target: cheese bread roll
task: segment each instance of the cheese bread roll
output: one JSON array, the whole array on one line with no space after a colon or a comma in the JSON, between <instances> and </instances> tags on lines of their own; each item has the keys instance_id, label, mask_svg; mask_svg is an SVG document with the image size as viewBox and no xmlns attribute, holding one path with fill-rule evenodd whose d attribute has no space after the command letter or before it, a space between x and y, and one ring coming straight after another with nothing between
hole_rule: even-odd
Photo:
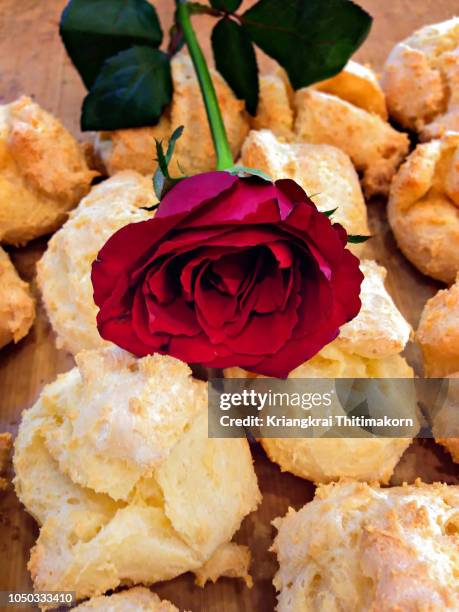
<instances>
[{"instance_id":1,"label":"cheese bread roll","mask_svg":"<svg viewBox=\"0 0 459 612\"><path fill-rule=\"evenodd\" d=\"M446 21L423 27L395 46L387 59L382 76L382 85L385 92L390 115L401 125L419 133L421 141L442 137L447 130L459 131L459 18L455 17Z\"/></svg>"},{"instance_id":2,"label":"cheese bread roll","mask_svg":"<svg viewBox=\"0 0 459 612\"><path fill-rule=\"evenodd\" d=\"M73 137L58 120L27 97L24 96L9 104L0 106L0 243L22 245L33 239L54 231L65 221L68 213L90 189L91 181L99 173L89 170L81 147Z\"/></svg>"},{"instance_id":3,"label":"cheese bread roll","mask_svg":"<svg viewBox=\"0 0 459 612\"><path fill-rule=\"evenodd\" d=\"M111 235L126 224L142 221L152 217L152 213L141 208L150 206L156 202L151 180L135 172L125 171L116 175L94 187L71 214L69 219L64 225L50 240L46 251L37 266L37 279L45 307L52 326L57 335L57 346L75 354L85 349L101 348L110 344L99 336L96 324L97 308L93 299L93 290L91 282L91 267L99 251Z\"/></svg>"},{"instance_id":4,"label":"cheese bread roll","mask_svg":"<svg viewBox=\"0 0 459 612\"><path fill-rule=\"evenodd\" d=\"M318 487L314 500L297 512L290 508L285 517L275 519L274 524L278 531L272 549L277 555L279 569L273 582L279 593L277 612L312 612L316 610L350 612L369 610L381 612L426 610L427 611L459 610L457 531L459 527L459 487L439 484L423 484L418 481L415 485L387 488L350 481Z\"/></svg>"},{"instance_id":5,"label":"cheese bread roll","mask_svg":"<svg viewBox=\"0 0 459 612\"><path fill-rule=\"evenodd\" d=\"M416 335L416 340L422 350L425 375L431 377L444 377L459 371L459 275L455 284L448 289L441 290L426 303L422 312Z\"/></svg>"},{"instance_id":6,"label":"cheese bread roll","mask_svg":"<svg viewBox=\"0 0 459 612\"><path fill-rule=\"evenodd\" d=\"M401 162L409 151L409 140L407 135L396 130L392 127L377 114L368 112L341 98L312 88L305 88L297 91L295 100L296 106L295 132L297 141L315 144L327 144L335 146L347 153L362 176L362 183L365 195L369 197L378 194L387 195L392 178Z\"/></svg>"},{"instance_id":7,"label":"cheese bread roll","mask_svg":"<svg viewBox=\"0 0 459 612\"><path fill-rule=\"evenodd\" d=\"M452 283L459 271L459 134L450 132L441 139L418 145L401 167L391 185L388 209L388 219L398 244L404 254L422 273L447 283Z\"/></svg>"},{"instance_id":8,"label":"cheese bread roll","mask_svg":"<svg viewBox=\"0 0 459 612\"><path fill-rule=\"evenodd\" d=\"M0 246L0 348L12 341L16 343L26 336L30 329L35 318L35 302L31 295L28 284L21 279L17 273L7 253Z\"/></svg>"},{"instance_id":9,"label":"cheese bread roll","mask_svg":"<svg viewBox=\"0 0 459 612\"><path fill-rule=\"evenodd\" d=\"M262 74L259 80L259 101L256 116L250 119L251 128L256 130L269 129L283 141L292 141L294 137L294 99L295 95L284 69L278 68L274 73ZM387 112L384 94L375 73L368 67L350 60L341 72L335 76L315 84L310 88L334 95L358 107L387 119Z\"/></svg>"},{"instance_id":10,"label":"cheese bread roll","mask_svg":"<svg viewBox=\"0 0 459 612\"><path fill-rule=\"evenodd\" d=\"M248 443L245 439L208 439L207 420L207 388L205 383L193 379L187 365L170 357L155 355L138 360L117 347L83 352L76 358L77 366L46 387L33 407L24 412L15 446L14 461L16 490L19 498L41 527L38 540L32 551L29 566L36 590L75 590L78 599L100 595L121 585L150 584L201 568L231 540L245 516L257 507L260 497ZM242 570L246 579L247 567L237 566L233 575Z\"/></svg>"},{"instance_id":11,"label":"cheese bread roll","mask_svg":"<svg viewBox=\"0 0 459 612\"><path fill-rule=\"evenodd\" d=\"M441 290L427 302L423 310L416 336L416 340L421 349L423 357L424 372L427 377L450 377L448 394L438 413L433 416L433 433L437 442L446 448L450 453L454 461L459 463L459 275L455 284L448 289Z\"/></svg>"}]
</instances>

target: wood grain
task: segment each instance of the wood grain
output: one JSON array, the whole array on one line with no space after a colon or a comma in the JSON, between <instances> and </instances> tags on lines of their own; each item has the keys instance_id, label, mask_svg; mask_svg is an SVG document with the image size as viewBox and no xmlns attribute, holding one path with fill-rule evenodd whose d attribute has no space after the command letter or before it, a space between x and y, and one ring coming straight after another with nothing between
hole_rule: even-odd
<instances>
[{"instance_id":1,"label":"wood grain","mask_svg":"<svg viewBox=\"0 0 459 612\"><path fill-rule=\"evenodd\" d=\"M79 110L84 91L81 81L66 56L58 35L58 20L66 0L0 0L0 102L10 101L22 93L33 95L43 106L59 116L70 130L79 137ZM160 595L168 598L181 608L195 611L264 612L274 609L275 596L271 581L276 568L274 557L268 551L274 533L270 521L290 506L299 507L312 497L313 487L307 482L280 472L265 456L259 448L254 448L255 463L263 495L263 502L258 512L246 519L236 539L250 545L254 556L253 570L255 585L251 590L235 581L222 580L203 589L196 588L190 576L186 575L154 588ZM37 320L30 335L17 345L4 348L0 354L0 430L16 431L21 412L33 404L44 384L53 380L58 373L68 370L74 362L70 356L55 349L53 333L40 306ZM360 61L369 62L378 70L394 43L425 23L439 21L459 13L459 0L360 0L360 4L376 17L372 33L356 56ZM374 235L371 248L377 260L389 269L388 285L398 306L412 325L416 326L424 303L439 288L438 284L421 276L399 253L387 225L384 202L372 202L369 206L371 227ZM31 588L26 566L30 548L37 535L36 525L22 509L11 488L0 501L0 589L26 590ZM409 480L418 475L429 481L440 479L457 482L457 468L440 448L427 440L415 444L406 452L393 481ZM22 278L34 283L35 264L46 247L46 240L39 240L22 249L9 250ZM171 22L173 0L157 0L157 5L166 32ZM208 17L198 17L198 31L206 40L212 23ZM415 347L410 347L407 354L418 369L419 361ZM259 54L259 64L265 71L272 66L271 60ZM209 44L204 42L205 51L209 55Z\"/></svg>"}]
</instances>

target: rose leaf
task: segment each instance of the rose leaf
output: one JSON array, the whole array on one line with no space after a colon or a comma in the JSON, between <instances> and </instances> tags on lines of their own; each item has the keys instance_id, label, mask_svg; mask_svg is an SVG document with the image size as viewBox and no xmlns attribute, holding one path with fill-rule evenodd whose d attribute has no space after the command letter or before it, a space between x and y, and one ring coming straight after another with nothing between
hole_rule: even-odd
<instances>
[{"instance_id":1,"label":"rose leaf","mask_svg":"<svg viewBox=\"0 0 459 612\"><path fill-rule=\"evenodd\" d=\"M216 68L228 83L238 98L245 100L247 110L252 116L256 113L259 92L258 71L254 48L245 29L230 18L226 17L218 22L213 30L211 39Z\"/></svg>"},{"instance_id":2,"label":"rose leaf","mask_svg":"<svg viewBox=\"0 0 459 612\"><path fill-rule=\"evenodd\" d=\"M105 60L123 50L135 45L146 45L158 48L162 41L162 30L154 7L145 0L70 0L62 14L60 24L60 33L68 54L73 62L88 89L92 86Z\"/></svg>"},{"instance_id":3,"label":"rose leaf","mask_svg":"<svg viewBox=\"0 0 459 612\"><path fill-rule=\"evenodd\" d=\"M260 0L241 16L240 20L253 41L266 53L273 58L286 70L293 87L297 89L328 78L336 74L343 68L350 57L366 38L371 27L372 19L370 15L350 0Z\"/></svg>"},{"instance_id":4,"label":"rose leaf","mask_svg":"<svg viewBox=\"0 0 459 612\"><path fill-rule=\"evenodd\" d=\"M356 244L363 243L370 239L371 237L372 236L358 235L350 235L350 233L347 237L347 242L352 244Z\"/></svg>"},{"instance_id":5,"label":"rose leaf","mask_svg":"<svg viewBox=\"0 0 459 612\"><path fill-rule=\"evenodd\" d=\"M81 130L106 130L153 125L157 123L165 106L170 102L173 90L169 57L164 53L151 47L135 46L105 61L99 75L83 103L81 122Z\"/></svg>"}]
</instances>

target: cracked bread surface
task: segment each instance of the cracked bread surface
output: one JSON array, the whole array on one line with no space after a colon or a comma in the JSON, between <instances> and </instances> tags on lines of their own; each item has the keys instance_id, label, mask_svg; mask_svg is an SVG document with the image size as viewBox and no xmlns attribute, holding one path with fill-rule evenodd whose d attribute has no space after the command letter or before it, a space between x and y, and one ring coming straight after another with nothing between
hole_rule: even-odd
<instances>
[{"instance_id":1,"label":"cracked bread surface","mask_svg":"<svg viewBox=\"0 0 459 612\"><path fill-rule=\"evenodd\" d=\"M390 53L384 67L382 78L382 86L385 93L390 115L403 127L416 131L423 141L441 137L449 130L459 132L459 16L446 21L422 27L406 39L398 43Z\"/></svg>"},{"instance_id":2,"label":"cracked bread surface","mask_svg":"<svg viewBox=\"0 0 459 612\"><path fill-rule=\"evenodd\" d=\"M137 360L117 347L80 353L77 366L46 387L33 407L23 413L14 452L15 486L19 498L41 527L39 537L32 551L29 566L36 590L75 590L78 599L100 595L119 586L139 583L147 585L199 569L209 561L220 546L229 542L245 516L257 507L260 495L247 441L243 439L213 439L207 437L207 395L205 382L193 380L188 366L172 358L158 355ZM233 575L240 575L240 562Z\"/></svg>"}]
</instances>

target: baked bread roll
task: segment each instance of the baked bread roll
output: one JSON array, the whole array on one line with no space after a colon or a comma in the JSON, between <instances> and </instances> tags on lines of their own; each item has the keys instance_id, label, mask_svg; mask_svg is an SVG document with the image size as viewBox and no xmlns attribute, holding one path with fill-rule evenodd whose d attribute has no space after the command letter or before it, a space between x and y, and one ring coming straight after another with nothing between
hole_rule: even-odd
<instances>
[{"instance_id":1,"label":"baked bread roll","mask_svg":"<svg viewBox=\"0 0 459 612\"><path fill-rule=\"evenodd\" d=\"M400 378L413 376L413 371L400 355L410 336L410 327L398 310L384 287L385 270L372 261L361 261L361 269L365 276L361 290L362 307L358 316L341 328L340 335L311 359L291 372L288 378ZM271 460L279 464L282 471L288 471L300 477L319 483L329 482L344 477L354 478L358 480L388 482L399 459L411 442L411 438L356 438L265 438L260 441ZM225 369L225 376L232 377L252 376L239 368Z\"/></svg>"},{"instance_id":2,"label":"baked bread roll","mask_svg":"<svg viewBox=\"0 0 459 612\"><path fill-rule=\"evenodd\" d=\"M198 82L189 56L183 53L174 57L171 62L174 93L170 107L161 118L157 126L151 127L126 129L101 133L96 143L96 150L110 175L125 169L135 170L143 174L152 174L156 169L155 139L166 141L177 127L182 125L186 128L176 144L170 168L172 176L181 175L181 168L185 174L190 175L215 169L216 161L213 143L207 117ZM249 123L243 101L237 99L220 74L211 69L212 77L233 155L236 159L249 128Z\"/></svg>"},{"instance_id":3,"label":"baked bread roll","mask_svg":"<svg viewBox=\"0 0 459 612\"><path fill-rule=\"evenodd\" d=\"M125 171L97 185L71 214L69 219L59 231L49 241L47 250L37 265L37 280L50 322L57 335L56 345L76 355L80 350L106 347L110 344L99 336L96 324L97 308L93 299L93 290L90 277L92 264L98 253L109 237L122 227L130 223L144 221L153 215L140 207L150 207L155 201L151 179L134 172Z\"/></svg>"},{"instance_id":4,"label":"baked bread roll","mask_svg":"<svg viewBox=\"0 0 459 612\"><path fill-rule=\"evenodd\" d=\"M459 268L459 134L450 132L441 139L418 145L401 167L391 185L388 209L388 219L398 244L403 253L422 273L447 283L453 283Z\"/></svg>"},{"instance_id":5,"label":"baked bread roll","mask_svg":"<svg viewBox=\"0 0 459 612\"><path fill-rule=\"evenodd\" d=\"M342 224L350 234L369 235L366 209L357 174L348 156L337 148L327 145L299 144L286 144L277 139L271 131L263 130L259 131L251 131L242 148L242 164L248 167L256 168L266 173L274 180L282 178L292 178L310 195L320 211L328 211L338 208L333 215L333 220ZM363 245L350 245L352 252L360 252Z\"/></svg>"},{"instance_id":6,"label":"baked bread roll","mask_svg":"<svg viewBox=\"0 0 459 612\"><path fill-rule=\"evenodd\" d=\"M437 442L447 449L455 462L459 463L459 379L459 346L459 275L455 284L448 289L441 290L426 303L422 312L418 329L416 333L416 340L421 348L425 375L429 377L451 377L448 396L440 410L433 418L433 433Z\"/></svg>"},{"instance_id":7,"label":"baked bread roll","mask_svg":"<svg viewBox=\"0 0 459 612\"><path fill-rule=\"evenodd\" d=\"M30 329L35 318L35 303L31 295L28 284L21 280L9 258L6 252L0 246L0 348L13 341L16 343L26 336Z\"/></svg>"},{"instance_id":8,"label":"baked bread roll","mask_svg":"<svg viewBox=\"0 0 459 612\"><path fill-rule=\"evenodd\" d=\"M290 141L294 139L294 99L295 95L284 69L279 68L273 73L260 75L259 84L259 100L256 117L249 117L251 128L256 130L269 129L279 138L283 141ZM335 76L315 84L310 88L336 96L358 107L387 119L387 112L384 94L375 74L370 68L350 60L341 72Z\"/></svg>"},{"instance_id":9,"label":"baked bread roll","mask_svg":"<svg viewBox=\"0 0 459 612\"><path fill-rule=\"evenodd\" d=\"M391 180L401 162L408 152L409 142L407 135L397 131L378 115L362 109L336 96L311 88L297 90L295 98L296 109L295 132L297 141L315 144L327 144L335 146L347 153L362 176L362 183L365 195L369 197L378 194L384 195L388 193Z\"/></svg>"},{"instance_id":10,"label":"baked bread roll","mask_svg":"<svg viewBox=\"0 0 459 612\"><path fill-rule=\"evenodd\" d=\"M449 20L436 24L424 26L393 48L386 62L382 76L382 86L385 92L390 115L402 126L418 132L422 141L441 137L448 130L459 131L459 18L455 17Z\"/></svg>"},{"instance_id":11,"label":"baked bread roll","mask_svg":"<svg viewBox=\"0 0 459 612\"><path fill-rule=\"evenodd\" d=\"M279 592L277 612L311 612L315 610L350 612L369 610L381 612L427 610L432 611L459 610L459 597L457 567L457 533L459 526L459 487L436 484L429 485L418 482L414 485L381 489L375 485L347 481L317 488L315 499L297 512L290 508L286 516L275 520L274 524L278 531L272 549L277 554L279 569L274 579L274 585Z\"/></svg>"},{"instance_id":12,"label":"baked bread roll","mask_svg":"<svg viewBox=\"0 0 459 612\"><path fill-rule=\"evenodd\" d=\"M89 170L82 150L77 142L58 120L25 95L10 104L0 106L0 243L21 245L33 239L54 231L65 221L67 214L89 190L92 179L99 173Z\"/></svg>"},{"instance_id":13,"label":"baked bread roll","mask_svg":"<svg viewBox=\"0 0 459 612\"><path fill-rule=\"evenodd\" d=\"M283 70L260 77L260 94L257 115L250 120L252 128L258 130L269 129L283 142L297 141L303 143L334 145L349 155L357 169L363 174L363 185L366 195L386 194L393 175L409 148L409 142L406 135L396 131L385 121L387 114L384 95L375 74L370 69L351 60L338 75L307 88L301 89L294 94Z\"/></svg>"},{"instance_id":14,"label":"baked bread roll","mask_svg":"<svg viewBox=\"0 0 459 612\"><path fill-rule=\"evenodd\" d=\"M335 76L315 84L312 88L338 97L366 111L379 115L382 119L387 120L388 116L384 94L376 75L371 68L350 60L343 69Z\"/></svg>"},{"instance_id":15,"label":"baked bread roll","mask_svg":"<svg viewBox=\"0 0 459 612\"><path fill-rule=\"evenodd\" d=\"M207 389L205 383L193 379L187 365L170 357L155 355L138 360L117 347L86 352L77 356L77 367L61 376L45 388L35 405L24 413L15 444L14 465L16 473L15 486L19 498L41 527L38 540L32 551L29 566L36 590L74 590L78 599L99 595L120 585L151 584L200 568L230 540L245 516L256 508L261 498L248 444L245 439L214 439L207 436Z\"/></svg>"},{"instance_id":16,"label":"baked bread roll","mask_svg":"<svg viewBox=\"0 0 459 612\"><path fill-rule=\"evenodd\" d=\"M459 371L459 275L455 284L448 289L441 290L426 303L422 312L415 338L422 350L424 369L424 374L429 377L444 377Z\"/></svg>"},{"instance_id":17,"label":"baked bread roll","mask_svg":"<svg viewBox=\"0 0 459 612\"><path fill-rule=\"evenodd\" d=\"M177 608L173 604L166 600L161 600L158 595L143 587L135 587L107 596L103 596L95 597L73 608L74 611L81 612L179 612Z\"/></svg>"}]
</instances>

